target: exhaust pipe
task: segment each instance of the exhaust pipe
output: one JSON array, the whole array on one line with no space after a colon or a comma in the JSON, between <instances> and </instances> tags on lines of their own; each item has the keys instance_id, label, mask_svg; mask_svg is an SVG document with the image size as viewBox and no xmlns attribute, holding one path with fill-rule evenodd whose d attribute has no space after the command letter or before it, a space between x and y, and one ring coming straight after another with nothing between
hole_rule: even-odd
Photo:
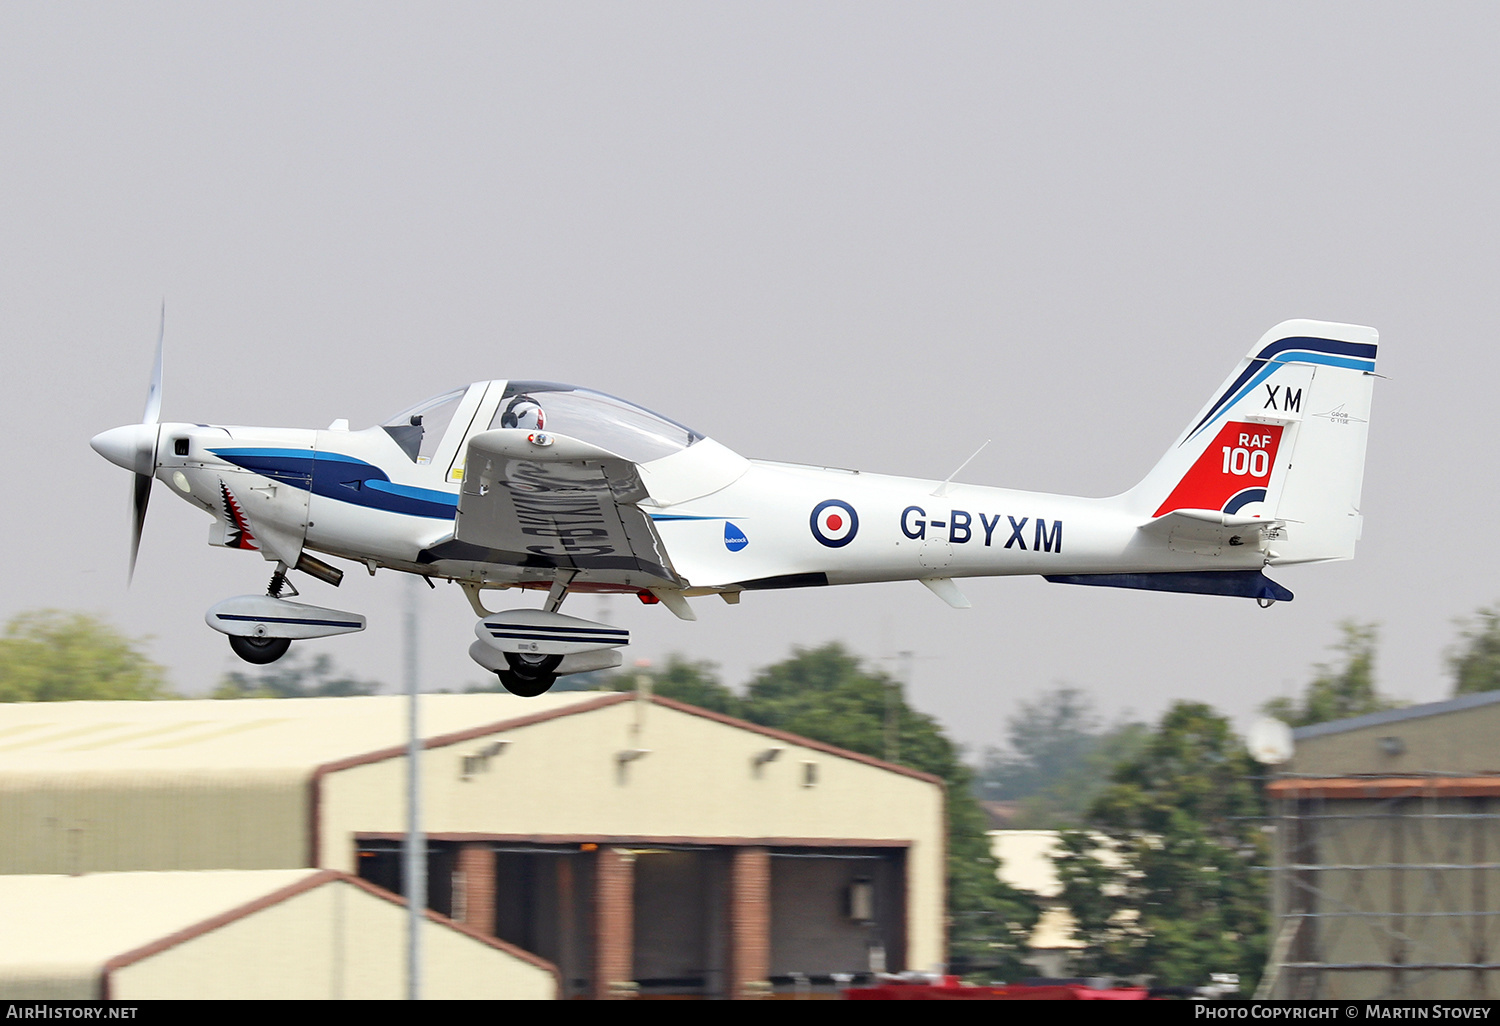
<instances>
[{"instance_id":1,"label":"exhaust pipe","mask_svg":"<svg viewBox=\"0 0 1500 1026\"><path fill-rule=\"evenodd\" d=\"M340 585L344 575L343 571L303 551L293 568L335 587Z\"/></svg>"}]
</instances>

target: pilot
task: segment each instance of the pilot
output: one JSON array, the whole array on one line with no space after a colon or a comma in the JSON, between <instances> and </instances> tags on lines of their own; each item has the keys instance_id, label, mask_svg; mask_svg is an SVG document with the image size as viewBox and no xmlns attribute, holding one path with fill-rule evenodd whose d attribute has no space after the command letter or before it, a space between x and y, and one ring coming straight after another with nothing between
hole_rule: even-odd
<instances>
[{"instance_id":1,"label":"pilot","mask_svg":"<svg viewBox=\"0 0 1500 1026\"><path fill-rule=\"evenodd\" d=\"M501 428L518 428L526 430L541 430L545 428L545 414L539 403L531 395L519 394L512 398L502 414L500 424Z\"/></svg>"}]
</instances>

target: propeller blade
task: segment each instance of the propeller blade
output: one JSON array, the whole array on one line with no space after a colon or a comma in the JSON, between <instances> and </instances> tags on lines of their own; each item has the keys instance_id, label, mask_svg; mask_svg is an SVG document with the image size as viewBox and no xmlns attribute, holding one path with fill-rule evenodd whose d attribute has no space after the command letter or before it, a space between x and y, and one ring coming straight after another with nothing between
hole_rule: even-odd
<instances>
[{"instance_id":1,"label":"propeller blade","mask_svg":"<svg viewBox=\"0 0 1500 1026\"><path fill-rule=\"evenodd\" d=\"M158 423L161 404L162 384L164 327L165 319L165 303L163 299L155 359L146 404L141 423L150 424Z\"/></svg>"},{"instance_id":2,"label":"propeller blade","mask_svg":"<svg viewBox=\"0 0 1500 1026\"><path fill-rule=\"evenodd\" d=\"M159 429L151 435L150 453L138 452L134 477L132 534L129 571L127 585L133 581L153 479L159 433ZM165 302L163 298L155 357L142 421L143 425L158 425L162 396ZM145 437L137 438L137 447L143 449ZM140 468L143 462L146 466L145 472Z\"/></svg>"},{"instance_id":3,"label":"propeller blade","mask_svg":"<svg viewBox=\"0 0 1500 1026\"><path fill-rule=\"evenodd\" d=\"M138 555L144 522L154 477L148 474L136 474L134 478L133 511L133 523L128 584L132 581Z\"/></svg>"}]
</instances>

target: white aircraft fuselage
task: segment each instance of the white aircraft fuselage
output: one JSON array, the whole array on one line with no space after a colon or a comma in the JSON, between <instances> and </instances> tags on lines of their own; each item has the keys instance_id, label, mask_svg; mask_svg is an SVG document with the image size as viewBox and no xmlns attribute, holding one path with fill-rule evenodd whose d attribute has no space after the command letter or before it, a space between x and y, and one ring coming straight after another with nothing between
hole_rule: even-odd
<instances>
[{"instance_id":1,"label":"white aircraft fuselage","mask_svg":"<svg viewBox=\"0 0 1500 1026\"><path fill-rule=\"evenodd\" d=\"M550 590L547 616L514 636L545 641L547 631L566 633L579 645L585 623L556 613L568 590L632 591L692 619L689 597L718 594L734 603L744 591L917 579L953 606L968 605L954 579L1033 574L1068 583L1234 595L1270 602L1292 596L1260 573L1267 566L1351 557L1361 528L1359 505L1376 345L1373 329L1293 320L1265 335L1142 482L1121 496L1086 498L747 459L687 428L605 394L543 382L482 381L428 401L376 428L309 430L151 422L112 429L93 439L94 449L137 475L137 525L145 514L141 480L150 474L212 517L211 544L257 551L279 569L298 568L335 584L341 574L320 556L460 582L483 617L480 591L518 586ZM263 638L284 635L261 603L209 622L232 636L253 621ZM483 644L501 636L494 622L475 627Z\"/></svg>"}]
</instances>

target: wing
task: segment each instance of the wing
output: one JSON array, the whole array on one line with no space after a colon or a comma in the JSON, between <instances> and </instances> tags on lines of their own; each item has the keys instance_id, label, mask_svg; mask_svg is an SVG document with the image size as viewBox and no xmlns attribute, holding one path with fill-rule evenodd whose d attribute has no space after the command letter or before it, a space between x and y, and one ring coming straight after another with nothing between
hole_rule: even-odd
<instances>
[{"instance_id":1,"label":"wing","mask_svg":"<svg viewBox=\"0 0 1500 1026\"><path fill-rule=\"evenodd\" d=\"M429 558L475 561L538 571L539 578L556 577L558 571L575 573L578 580L642 588L683 587L650 520L636 504L647 496L637 465L619 456L572 437L519 429L497 429L477 434L469 440L453 538L426 551Z\"/></svg>"}]
</instances>

